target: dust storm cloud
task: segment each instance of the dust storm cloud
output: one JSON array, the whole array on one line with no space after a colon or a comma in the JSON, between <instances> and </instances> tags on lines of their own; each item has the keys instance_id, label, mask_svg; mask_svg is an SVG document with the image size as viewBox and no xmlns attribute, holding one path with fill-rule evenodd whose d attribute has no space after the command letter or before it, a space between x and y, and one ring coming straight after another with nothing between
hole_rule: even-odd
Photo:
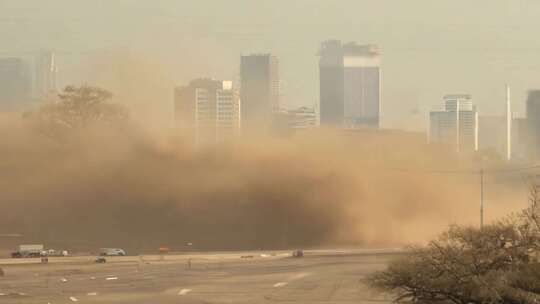
<instances>
[{"instance_id":1,"label":"dust storm cloud","mask_svg":"<svg viewBox=\"0 0 540 304\"><path fill-rule=\"evenodd\" d=\"M436 175L424 173L422 168L457 168L455 159L441 147L428 148L422 137L405 133L352 132L324 130L308 131L285 138L261 137L203 149L195 149L178 134L149 132L132 124L118 127L96 126L75 132L62 140L50 139L19 116L0 117L0 167L0 233L21 233L25 241L46 243L50 246L90 250L97 247L118 246L140 250L152 250L164 244L174 249L184 249L186 243L191 242L196 249L246 249L360 245L364 246L399 245L409 242L421 242L452 223L475 224L477 219L478 188L474 176ZM510 201L496 212L500 214L517 208L515 201Z\"/></svg>"}]
</instances>

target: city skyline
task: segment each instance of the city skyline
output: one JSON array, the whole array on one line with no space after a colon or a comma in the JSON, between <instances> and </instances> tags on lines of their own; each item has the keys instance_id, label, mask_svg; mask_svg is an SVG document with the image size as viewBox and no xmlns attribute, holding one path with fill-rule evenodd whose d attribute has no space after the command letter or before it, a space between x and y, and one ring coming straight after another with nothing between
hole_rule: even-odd
<instances>
[{"instance_id":1,"label":"city skyline","mask_svg":"<svg viewBox=\"0 0 540 304\"><path fill-rule=\"evenodd\" d=\"M540 304L540 40L536 39L540 21L540 0L268 0L0 0L0 246L0 303L238 303L343 304L347 303Z\"/></svg>"},{"instance_id":2,"label":"city skyline","mask_svg":"<svg viewBox=\"0 0 540 304\"><path fill-rule=\"evenodd\" d=\"M365 121L355 127L370 127L370 123L375 122L372 126L378 127L380 114L381 102L380 98L381 86L379 82L381 78L379 62L379 51L376 46L368 45L359 45L355 43L346 43L341 46L341 42L337 41L325 41L322 46L326 44L339 43L339 48L343 47L343 51L338 52L344 54L342 59L343 63L337 65L343 67L350 72L353 68L345 66L354 62L364 62L356 68L360 73L360 78L356 77L350 78L350 89L358 87L358 94L353 94L350 98L346 98L342 101L343 113L343 120L352 118L348 118L345 109L345 101L349 99L349 110L353 107L365 108L366 106L362 105L365 92L363 81L365 75L362 71L362 66L375 67L377 71L377 75L375 75L376 85L373 90L378 94L373 100L376 111L371 114L377 120ZM278 64L279 60L276 55L268 54L254 54L250 55L244 55L240 56L240 89L243 86L249 88L251 82L246 82L244 78L256 77L260 83L255 86L251 93L246 95L246 90L239 90L239 95L243 94L247 96L252 95L247 100L256 98L260 92L255 92L262 89L270 94L267 100L272 101L268 104L271 109L267 114L276 113L281 109L286 109L294 111L299 107L288 105L280 106L279 94L280 82ZM54 52L40 52L33 62L35 66L35 72L31 77L33 98L36 101L50 98L52 93L56 92L57 78L58 69L56 56ZM501 154L512 155L507 152L501 152L500 143L497 143L492 139L483 142L490 142L487 146L484 143L480 148L479 143L478 126L476 126L476 133L475 146L474 150L483 149L487 147L497 149ZM322 77L322 69L326 62L332 61L334 56L330 56L331 51L326 51L326 54L320 54L321 60L319 64L321 76ZM319 107L324 103L322 97L320 103L316 105L313 109L319 108L316 112L318 120L324 121L324 114ZM15 60L21 63L26 69L27 63L22 58L8 58L3 60ZM420 132L427 132L430 137L434 127L430 126ZM514 118L506 122L510 123L515 119L519 119L519 117L515 117L513 112L508 113ZM252 108L259 111L263 105L259 104ZM354 127L354 124L342 124L341 127ZM242 68L243 64L247 67L252 66L243 72ZM335 100L331 98L329 104L336 104ZM528 135L521 134L517 137L521 138ZM176 105L171 112L177 112ZM243 118L244 123L250 119ZM321 77L321 91L323 82ZM478 118L476 118L476 124L478 124ZM433 120L433 113L430 118ZM242 78L242 73L246 74ZM49 94L44 93L49 90ZM353 103L358 103L358 105L353 105ZM345 56L354 56L349 58ZM368 56L363 59L362 56ZM176 117L176 123L179 121ZM356 58L357 55L361 57ZM513 143L518 145L520 143ZM344 87L345 91L348 90Z\"/></svg>"},{"instance_id":3,"label":"city skyline","mask_svg":"<svg viewBox=\"0 0 540 304\"><path fill-rule=\"evenodd\" d=\"M385 82L384 106L381 121L382 127L421 130L426 128L427 115L419 116L418 112L428 113L439 98L447 92L467 92L474 95L479 109L490 115L504 112L504 104L492 102L505 94L503 84L511 84L515 101L526 100L528 88L540 87L535 75L540 65L536 53L540 45L531 39L538 24L535 17L540 10L538 2L521 0L505 3L454 1L437 5L421 0L398 3L391 1L341 1L338 7L323 1L274 1L261 8L247 1L235 0L234 11L227 4L204 1L178 4L174 1L158 1L152 4L110 1L105 4L82 4L82 9L71 9L75 4L61 0L52 2L39 10L30 9L20 1L3 1L4 8L0 13L0 32L9 38L23 37L27 39L15 39L2 50L3 54L25 54L53 48L62 59L62 85L72 78L75 83L103 82L102 73L95 72L97 62L113 53L134 53L143 61L151 61L160 67L153 71L173 86L206 75L219 79L238 80L238 54L258 52L270 52L280 57L282 68L282 99L286 105L311 107L318 102L318 80L315 53L320 42L329 39L378 44L384 59L382 66ZM101 6L107 8L98 26L90 26ZM525 105L521 102L515 102L515 112L524 117ZM221 13L213 17L207 14L209 6ZM36 24L31 30L23 26L29 22ZM170 95L165 94L169 106L173 105ZM112 26L118 19L120 26ZM72 17L68 11L77 11Z\"/></svg>"}]
</instances>

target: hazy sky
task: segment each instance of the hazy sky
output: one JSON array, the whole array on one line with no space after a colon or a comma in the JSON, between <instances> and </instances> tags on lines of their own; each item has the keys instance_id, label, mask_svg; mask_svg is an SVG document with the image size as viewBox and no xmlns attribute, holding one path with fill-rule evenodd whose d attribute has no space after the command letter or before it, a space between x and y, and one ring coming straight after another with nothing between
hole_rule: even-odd
<instances>
[{"instance_id":1,"label":"hazy sky","mask_svg":"<svg viewBox=\"0 0 540 304\"><path fill-rule=\"evenodd\" d=\"M516 111L524 115L524 102L527 88L540 88L540 41L538 37L540 0L272 0L268 1L256 0L149 0L145 1L111 0L0 0L0 55L30 55L42 49L57 49L61 66L61 83L92 82L97 70L102 75L115 68L103 63L113 58L124 60L124 54L131 54L131 62L143 61L157 70L145 69L147 74L160 73L162 90L201 76L238 80L239 54L254 52L272 52L280 57L284 105L313 105L318 103L318 63L316 55L320 42L331 38L378 44L382 50L383 73L383 125L387 127L408 127L421 128L425 123L428 110L441 105L441 97L448 93L471 93L482 114L498 114L504 110L504 83L512 85ZM153 104L170 106L172 93L164 100L151 100ZM110 58L102 61L95 59L101 57Z\"/></svg>"}]
</instances>

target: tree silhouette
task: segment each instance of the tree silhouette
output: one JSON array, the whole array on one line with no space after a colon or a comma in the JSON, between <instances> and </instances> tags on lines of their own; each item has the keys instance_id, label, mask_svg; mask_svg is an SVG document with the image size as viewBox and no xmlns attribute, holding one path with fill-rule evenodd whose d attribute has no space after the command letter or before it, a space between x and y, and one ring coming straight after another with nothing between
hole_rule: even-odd
<instances>
[{"instance_id":1,"label":"tree silhouette","mask_svg":"<svg viewBox=\"0 0 540 304\"><path fill-rule=\"evenodd\" d=\"M368 284L381 291L393 294L395 302L436 303L454 303L458 304L475 303L540 303L540 264L538 260L540 249L540 235L538 195L537 191L531 191L531 206L522 212L492 225L486 226L482 229L454 226L424 247L411 247L407 255L392 262L386 270L373 274L367 278Z\"/></svg>"},{"instance_id":2,"label":"tree silhouette","mask_svg":"<svg viewBox=\"0 0 540 304\"><path fill-rule=\"evenodd\" d=\"M29 118L36 123L40 130L55 136L60 135L69 130L74 130L84 128L97 123L112 124L128 120L128 112L123 106L110 102L112 95L109 91L101 88L88 86L84 85L79 87L73 86L67 86L59 96L59 101L43 105L37 111L25 113L24 117Z\"/></svg>"}]
</instances>

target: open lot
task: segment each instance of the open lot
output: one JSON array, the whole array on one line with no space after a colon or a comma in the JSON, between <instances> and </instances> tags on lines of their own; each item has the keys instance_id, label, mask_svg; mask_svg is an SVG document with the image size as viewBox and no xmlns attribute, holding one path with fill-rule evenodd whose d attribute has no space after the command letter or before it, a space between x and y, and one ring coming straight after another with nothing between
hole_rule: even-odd
<instances>
[{"instance_id":1,"label":"open lot","mask_svg":"<svg viewBox=\"0 0 540 304\"><path fill-rule=\"evenodd\" d=\"M317 251L307 251L305 258L290 258L289 252L211 253L184 254L160 256L137 256L108 258L107 264L95 264L93 256L60 258L51 258L49 264L40 264L39 260L25 259L10 259L0 260L0 265L6 273L5 277L0 277L0 303L41 303L45 304L70 303L220 303L384 303L388 302L368 291L361 281L364 276L376 270L383 269L389 260L400 252L395 250L323 250Z\"/></svg>"}]
</instances>

